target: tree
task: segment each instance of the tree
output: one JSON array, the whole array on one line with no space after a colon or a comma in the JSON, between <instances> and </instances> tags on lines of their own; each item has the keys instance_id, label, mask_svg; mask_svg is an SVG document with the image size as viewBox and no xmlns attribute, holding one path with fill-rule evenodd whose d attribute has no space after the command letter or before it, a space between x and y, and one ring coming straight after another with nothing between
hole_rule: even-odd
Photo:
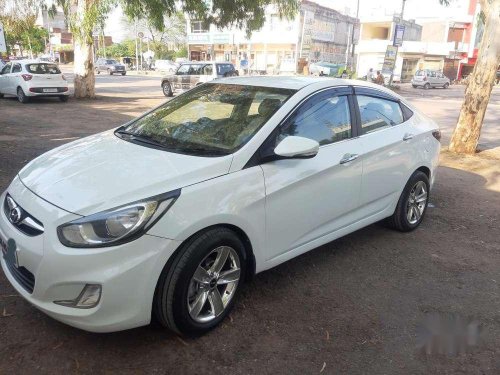
<instances>
[{"instance_id":1,"label":"tree","mask_svg":"<svg viewBox=\"0 0 500 375\"><path fill-rule=\"evenodd\" d=\"M479 140L483 121L494 83L498 67L500 63L500 0L480 0L481 7L483 18L485 22L483 35L481 41L475 66L472 73L469 77L469 82L466 88L464 100L461 109L457 125L452 136L449 148L452 152L464 154L475 154Z\"/></svg>"},{"instance_id":2,"label":"tree","mask_svg":"<svg viewBox=\"0 0 500 375\"><path fill-rule=\"evenodd\" d=\"M269 4L275 4L281 16L289 18L296 14L298 7L298 0L262 0L258 1L250 0L214 1L210 2L203 0L119 0L126 14L130 19L145 18L157 30L165 30L165 18L173 16L179 11L188 16L202 21L206 24L213 24L218 27L234 26L244 29L249 33L262 27L265 20L264 8ZM112 0L65 0L71 5L66 7L68 11L68 24L74 37L75 49L74 71L75 75L75 97L80 98L86 97L90 98L95 96L95 82L92 49L93 51L93 40L92 33L101 20L106 17L111 8Z\"/></svg>"},{"instance_id":3,"label":"tree","mask_svg":"<svg viewBox=\"0 0 500 375\"><path fill-rule=\"evenodd\" d=\"M38 11L39 11L39 4L37 0L19 0L14 3L6 1L0 2L0 20L3 24L6 32L7 43L11 52L18 45L22 56L24 51L29 51L31 56L44 51L48 34L46 30L35 25Z\"/></svg>"}]
</instances>

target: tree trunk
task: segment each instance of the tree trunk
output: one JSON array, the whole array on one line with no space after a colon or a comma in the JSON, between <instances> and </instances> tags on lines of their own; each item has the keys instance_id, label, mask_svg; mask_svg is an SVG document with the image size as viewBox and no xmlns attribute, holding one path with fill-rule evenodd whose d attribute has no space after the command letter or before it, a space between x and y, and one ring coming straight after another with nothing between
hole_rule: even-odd
<instances>
[{"instance_id":1,"label":"tree trunk","mask_svg":"<svg viewBox=\"0 0 500 375\"><path fill-rule=\"evenodd\" d=\"M466 88L464 101L462 106L457 125L454 131L449 148L452 152L464 154L475 154L481 131L483 121L494 83L498 66L500 62L500 0L492 0L491 2L483 1L482 3L485 8L482 9L485 15L485 27L478 54L476 63Z\"/></svg>"},{"instance_id":2,"label":"tree trunk","mask_svg":"<svg viewBox=\"0 0 500 375\"><path fill-rule=\"evenodd\" d=\"M74 58L74 72L75 76L74 80L75 98L95 98L95 80L93 58L93 45L85 42L85 38L81 41L75 40Z\"/></svg>"}]
</instances>

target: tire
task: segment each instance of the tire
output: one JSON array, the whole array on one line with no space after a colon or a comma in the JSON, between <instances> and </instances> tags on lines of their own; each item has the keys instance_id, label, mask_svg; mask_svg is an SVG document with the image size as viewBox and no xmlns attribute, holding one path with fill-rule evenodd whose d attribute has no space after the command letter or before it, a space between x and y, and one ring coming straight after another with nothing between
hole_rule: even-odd
<instances>
[{"instance_id":1,"label":"tire","mask_svg":"<svg viewBox=\"0 0 500 375\"><path fill-rule=\"evenodd\" d=\"M166 81L162 83L162 87L163 93L166 97L171 97L173 96L173 92L170 83L167 81Z\"/></svg>"},{"instance_id":2,"label":"tire","mask_svg":"<svg viewBox=\"0 0 500 375\"><path fill-rule=\"evenodd\" d=\"M415 85L412 85L413 88L417 88L419 86Z\"/></svg>"},{"instance_id":3,"label":"tire","mask_svg":"<svg viewBox=\"0 0 500 375\"><path fill-rule=\"evenodd\" d=\"M69 98L69 96L67 95L63 95L59 96L60 101L63 102L67 102Z\"/></svg>"},{"instance_id":4,"label":"tire","mask_svg":"<svg viewBox=\"0 0 500 375\"><path fill-rule=\"evenodd\" d=\"M422 87L426 90L427 90L431 87L429 83L427 83Z\"/></svg>"},{"instance_id":5,"label":"tire","mask_svg":"<svg viewBox=\"0 0 500 375\"><path fill-rule=\"evenodd\" d=\"M403 232L408 232L417 228L424 218L428 204L430 188L429 180L426 174L420 171L415 171L408 181L400 197L394 213L392 216L387 219L387 224L394 229ZM421 206L421 211L416 205L414 190L416 188L416 196L422 196L421 192L418 191L418 187L425 187L425 201ZM410 214L410 207L413 207L415 215ZM416 213L420 214L418 218ZM413 218L410 221L409 217Z\"/></svg>"},{"instance_id":6,"label":"tire","mask_svg":"<svg viewBox=\"0 0 500 375\"><path fill-rule=\"evenodd\" d=\"M125 76L126 74L126 72L121 73L122 76Z\"/></svg>"},{"instance_id":7,"label":"tire","mask_svg":"<svg viewBox=\"0 0 500 375\"><path fill-rule=\"evenodd\" d=\"M443 87L445 89L449 88L449 83L445 83Z\"/></svg>"},{"instance_id":8,"label":"tire","mask_svg":"<svg viewBox=\"0 0 500 375\"><path fill-rule=\"evenodd\" d=\"M95 68L95 73L98 74L100 74L100 70L96 69Z\"/></svg>"},{"instance_id":9,"label":"tire","mask_svg":"<svg viewBox=\"0 0 500 375\"><path fill-rule=\"evenodd\" d=\"M17 92L17 97L19 101L20 102L24 104L28 103L30 99L30 98L26 96L22 88L20 87L18 87Z\"/></svg>"},{"instance_id":10,"label":"tire","mask_svg":"<svg viewBox=\"0 0 500 375\"><path fill-rule=\"evenodd\" d=\"M108 70L108 74L112 76L113 74L113 70L112 72L109 68Z\"/></svg>"},{"instance_id":11,"label":"tire","mask_svg":"<svg viewBox=\"0 0 500 375\"><path fill-rule=\"evenodd\" d=\"M4 94L0 93L0 99L4 97Z\"/></svg>"},{"instance_id":12,"label":"tire","mask_svg":"<svg viewBox=\"0 0 500 375\"><path fill-rule=\"evenodd\" d=\"M172 261L167 264L161 274L156 288L153 304L153 313L162 326L180 334L191 336L197 336L205 333L217 326L230 312L238 295L245 276L247 262L244 244L232 230L222 227L211 229L194 236L185 243ZM236 281L226 282L217 277L217 272L210 277L210 270L217 268L215 262L209 263L227 251L228 256L219 274L229 276L228 272L232 269L233 278L238 273ZM195 271L205 277L206 282L202 283L195 280ZM214 303L219 306L219 312L215 313ZM204 301L198 305L200 309L196 309L196 301ZM227 299L220 298L221 295Z\"/></svg>"}]
</instances>

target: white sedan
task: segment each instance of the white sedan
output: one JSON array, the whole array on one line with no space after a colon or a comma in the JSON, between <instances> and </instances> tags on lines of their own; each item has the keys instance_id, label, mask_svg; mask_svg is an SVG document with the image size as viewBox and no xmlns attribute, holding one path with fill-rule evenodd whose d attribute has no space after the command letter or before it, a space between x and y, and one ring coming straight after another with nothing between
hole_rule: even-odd
<instances>
[{"instance_id":1,"label":"white sedan","mask_svg":"<svg viewBox=\"0 0 500 375\"><path fill-rule=\"evenodd\" d=\"M69 97L69 93L68 82L55 63L43 62L35 60L18 60L7 63L0 71L0 98L6 95L11 95L16 96L21 103L28 103L31 97L40 96L48 97L46 96L58 97L61 101L66 102Z\"/></svg>"},{"instance_id":2,"label":"white sedan","mask_svg":"<svg viewBox=\"0 0 500 375\"><path fill-rule=\"evenodd\" d=\"M424 218L437 167L441 136L437 125L402 98L379 86L359 81L305 77L234 77L203 84L165 103L121 127L64 145L36 158L22 169L0 198L3 205L0 215L0 240L4 255L0 263L9 281L26 300L55 319L89 331L106 332L147 325L154 315L164 326L182 334L201 334L219 324L229 313L244 282L251 276L384 218L398 231L411 231L418 227Z\"/></svg>"}]
</instances>

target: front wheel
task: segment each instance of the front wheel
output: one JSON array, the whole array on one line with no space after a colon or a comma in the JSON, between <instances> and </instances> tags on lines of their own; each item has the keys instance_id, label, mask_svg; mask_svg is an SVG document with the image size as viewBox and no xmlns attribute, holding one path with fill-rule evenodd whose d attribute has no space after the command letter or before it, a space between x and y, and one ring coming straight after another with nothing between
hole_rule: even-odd
<instances>
[{"instance_id":1,"label":"front wheel","mask_svg":"<svg viewBox=\"0 0 500 375\"><path fill-rule=\"evenodd\" d=\"M17 97L19 101L19 102L24 103L24 104L29 102L29 97L25 95L25 94L22 88L20 87L18 87L17 92Z\"/></svg>"},{"instance_id":2,"label":"front wheel","mask_svg":"<svg viewBox=\"0 0 500 375\"><path fill-rule=\"evenodd\" d=\"M409 179L399 199L395 212L388 220L388 224L395 229L404 232L408 232L417 228L422 221L427 208L430 188L429 180L426 174L420 171L416 171Z\"/></svg>"},{"instance_id":3,"label":"front wheel","mask_svg":"<svg viewBox=\"0 0 500 375\"><path fill-rule=\"evenodd\" d=\"M430 87L431 87L429 83L427 83L422 87L426 90L430 89Z\"/></svg>"},{"instance_id":4,"label":"front wheel","mask_svg":"<svg viewBox=\"0 0 500 375\"><path fill-rule=\"evenodd\" d=\"M417 85L413 85L412 83L412 87L415 88L417 88Z\"/></svg>"},{"instance_id":5,"label":"front wheel","mask_svg":"<svg viewBox=\"0 0 500 375\"><path fill-rule=\"evenodd\" d=\"M122 76L125 76L126 74L126 72L121 73Z\"/></svg>"},{"instance_id":6,"label":"front wheel","mask_svg":"<svg viewBox=\"0 0 500 375\"><path fill-rule=\"evenodd\" d=\"M445 89L449 88L449 83L445 83L443 87Z\"/></svg>"},{"instance_id":7,"label":"front wheel","mask_svg":"<svg viewBox=\"0 0 500 375\"><path fill-rule=\"evenodd\" d=\"M69 98L69 96L67 95L63 95L59 96L60 101L63 102L67 102Z\"/></svg>"},{"instance_id":8,"label":"front wheel","mask_svg":"<svg viewBox=\"0 0 500 375\"><path fill-rule=\"evenodd\" d=\"M244 245L240 239L232 230L225 228L215 228L195 236L186 243L171 264L165 267L159 279L155 293L154 306L154 314L162 325L180 334L193 335L199 335L205 333L219 324L229 313L243 282L246 269L246 254Z\"/></svg>"},{"instance_id":9,"label":"front wheel","mask_svg":"<svg viewBox=\"0 0 500 375\"><path fill-rule=\"evenodd\" d=\"M113 75L113 71L109 69L108 68L108 73L109 75Z\"/></svg>"},{"instance_id":10,"label":"front wheel","mask_svg":"<svg viewBox=\"0 0 500 375\"><path fill-rule=\"evenodd\" d=\"M163 82L162 84L162 88L163 94L167 97L171 97L173 96L173 92L171 86L169 82Z\"/></svg>"}]
</instances>

